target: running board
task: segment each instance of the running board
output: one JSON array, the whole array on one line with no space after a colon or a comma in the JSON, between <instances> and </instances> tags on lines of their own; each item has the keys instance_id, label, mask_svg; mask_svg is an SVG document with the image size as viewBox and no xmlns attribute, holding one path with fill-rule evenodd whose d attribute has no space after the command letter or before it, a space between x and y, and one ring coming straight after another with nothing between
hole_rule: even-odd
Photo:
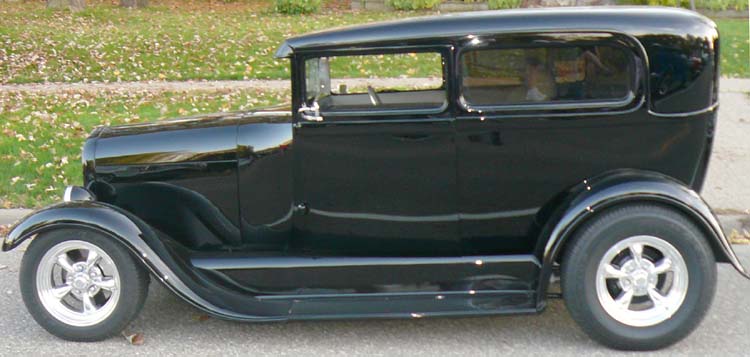
<instances>
[{"instance_id":1,"label":"running board","mask_svg":"<svg viewBox=\"0 0 750 357\"><path fill-rule=\"evenodd\" d=\"M193 266L201 270L211 272L241 289L266 295L331 296L366 296L363 294L394 294L460 292L466 293L479 292L518 292L537 291L541 265L535 255L436 257L316 257L294 256L239 256L234 254L230 256L216 256L196 255L190 259Z\"/></svg>"}]
</instances>

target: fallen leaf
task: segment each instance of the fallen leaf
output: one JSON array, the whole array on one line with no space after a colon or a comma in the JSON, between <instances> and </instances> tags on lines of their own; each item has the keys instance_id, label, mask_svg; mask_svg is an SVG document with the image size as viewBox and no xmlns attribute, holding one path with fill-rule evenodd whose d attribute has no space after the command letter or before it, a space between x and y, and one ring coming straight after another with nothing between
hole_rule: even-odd
<instances>
[{"instance_id":1,"label":"fallen leaf","mask_svg":"<svg viewBox=\"0 0 750 357\"><path fill-rule=\"evenodd\" d=\"M731 244L750 244L750 234L747 230L743 229L742 233L738 232L735 228L730 232L729 237L729 239Z\"/></svg>"},{"instance_id":2,"label":"fallen leaf","mask_svg":"<svg viewBox=\"0 0 750 357\"><path fill-rule=\"evenodd\" d=\"M210 319L210 316L209 316L205 314L202 314L195 316L194 319L200 322L202 322L206 321Z\"/></svg>"},{"instance_id":3,"label":"fallen leaf","mask_svg":"<svg viewBox=\"0 0 750 357\"><path fill-rule=\"evenodd\" d=\"M144 338L143 334L140 333L130 334L123 333L123 335L128 342L132 345L134 345L139 346L144 344Z\"/></svg>"}]
</instances>

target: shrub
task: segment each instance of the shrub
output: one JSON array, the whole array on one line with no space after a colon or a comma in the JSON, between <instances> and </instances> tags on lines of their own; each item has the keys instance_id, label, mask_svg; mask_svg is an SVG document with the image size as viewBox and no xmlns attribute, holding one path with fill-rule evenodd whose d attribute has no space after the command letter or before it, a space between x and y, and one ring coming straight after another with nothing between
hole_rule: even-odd
<instances>
[{"instance_id":1,"label":"shrub","mask_svg":"<svg viewBox=\"0 0 750 357\"><path fill-rule=\"evenodd\" d=\"M521 6L522 0L488 0L488 5L489 9L498 9L517 8Z\"/></svg>"},{"instance_id":2,"label":"shrub","mask_svg":"<svg viewBox=\"0 0 750 357\"><path fill-rule=\"evenodd\" d=\"M274 7L276 12L287 14L305 14L317 12L320 8L321 4L321 0L274 0Z\"/></svg>"},{"instance_id":3,"label":"shrub","mask_svg":"<svg viewBox=\"0 0 750 357\"><path fill-rule=\"evenodd\" d=\"M441 0L387 0L387 4L395 9L400 10L412 10L429 9L433 9L440 4Z\"/></svg>"}]
</instances>

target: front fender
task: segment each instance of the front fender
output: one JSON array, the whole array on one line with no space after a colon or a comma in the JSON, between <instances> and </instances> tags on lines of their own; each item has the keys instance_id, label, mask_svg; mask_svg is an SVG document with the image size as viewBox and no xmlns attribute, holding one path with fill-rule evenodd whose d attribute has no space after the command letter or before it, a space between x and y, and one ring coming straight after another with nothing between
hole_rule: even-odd
<instances>
[{"instance_id":1,"label":"front fender","mask_svg":"<svg viewBox=\"0 0 750 357\"><path fill-rule=\"evenodd\" d=\"M153 274L171 290L191 304L218 317L237 320L272 321L282 319L277 315L252 314L230 310L204 298L210 291L195 281L184 266L174 258L155 231L137 217L117 207L97 201L70 201L53 205L30 214L12 227L3 241L2 250L7 251L15 248L29 238L49 230L65 227L83 227L101 232L119 241L135 254ZM245 303L249 311L262 312L265 304L248 299ZM199 290L203 293L198 295L195 290Z\"/></svg>"},{"instance_id":2,"label":"front fender","mask_svg":"<svg viewBox=\"0 0 750 357\"><path fill-rule=\"evenodd\" d=\"M750 279L750 275L739 261L717 219L706 202L694 191L680 182L665 175L653 172L632 170L620 170L586 180L570 189L556 209L547 220L543 227L537 248L537 253L542 263L539 303L543 303L554 262L558 259L566 242L583 222L597 214L597 212L614 205L627 202L642 201L658 202L678 209L694 220L697 225L703 229L718 261L731 263L737 271L745 277Z\"/></svg>"},{"instance_id":3,"label":"front fender","mask_svg":"<svg viewBox=\"0 0 750 357\"><path fill-rule=\"evenodd\" d=\"M130 215L116 207L101 202L85 201L72 201L59 203L34 212L24 218L13 226L3 241L2 250L7 251L12 250L29 238L45 231L65 225L70 226L84 226L105 232L119 239L140 256L144 253L142 248L147 248L142 239L154 238L155 234L144 224L140 227L135 221L137 217L129 217Z\"/></svg>"}]
</instances>

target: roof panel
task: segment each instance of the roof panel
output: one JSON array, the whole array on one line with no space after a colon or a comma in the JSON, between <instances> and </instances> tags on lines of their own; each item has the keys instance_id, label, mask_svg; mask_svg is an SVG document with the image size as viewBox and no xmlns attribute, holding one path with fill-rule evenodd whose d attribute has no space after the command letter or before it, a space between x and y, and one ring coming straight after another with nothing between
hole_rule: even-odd
<instances>
[{"instance_id":1,"label":"roof panel","mask_svg":"<svg viewBox=\"0 0 750 357\"><path fill-rule=\"evenodd\" d=\"M715 27L712 21L694 12L682 9L662 7L634 7L614 6L612 7L577 7L483 11L413 18L331 29L290 38L282 44L276 54L277 57L289 57L295 52L339 48L415 43L433 39L459 39L466 36L520 32L538 32L554 30L567 31L612 31L638 36L657 33L682 36L687 33L703 33L706 29Z\"/></svg>"}]
</instances>

